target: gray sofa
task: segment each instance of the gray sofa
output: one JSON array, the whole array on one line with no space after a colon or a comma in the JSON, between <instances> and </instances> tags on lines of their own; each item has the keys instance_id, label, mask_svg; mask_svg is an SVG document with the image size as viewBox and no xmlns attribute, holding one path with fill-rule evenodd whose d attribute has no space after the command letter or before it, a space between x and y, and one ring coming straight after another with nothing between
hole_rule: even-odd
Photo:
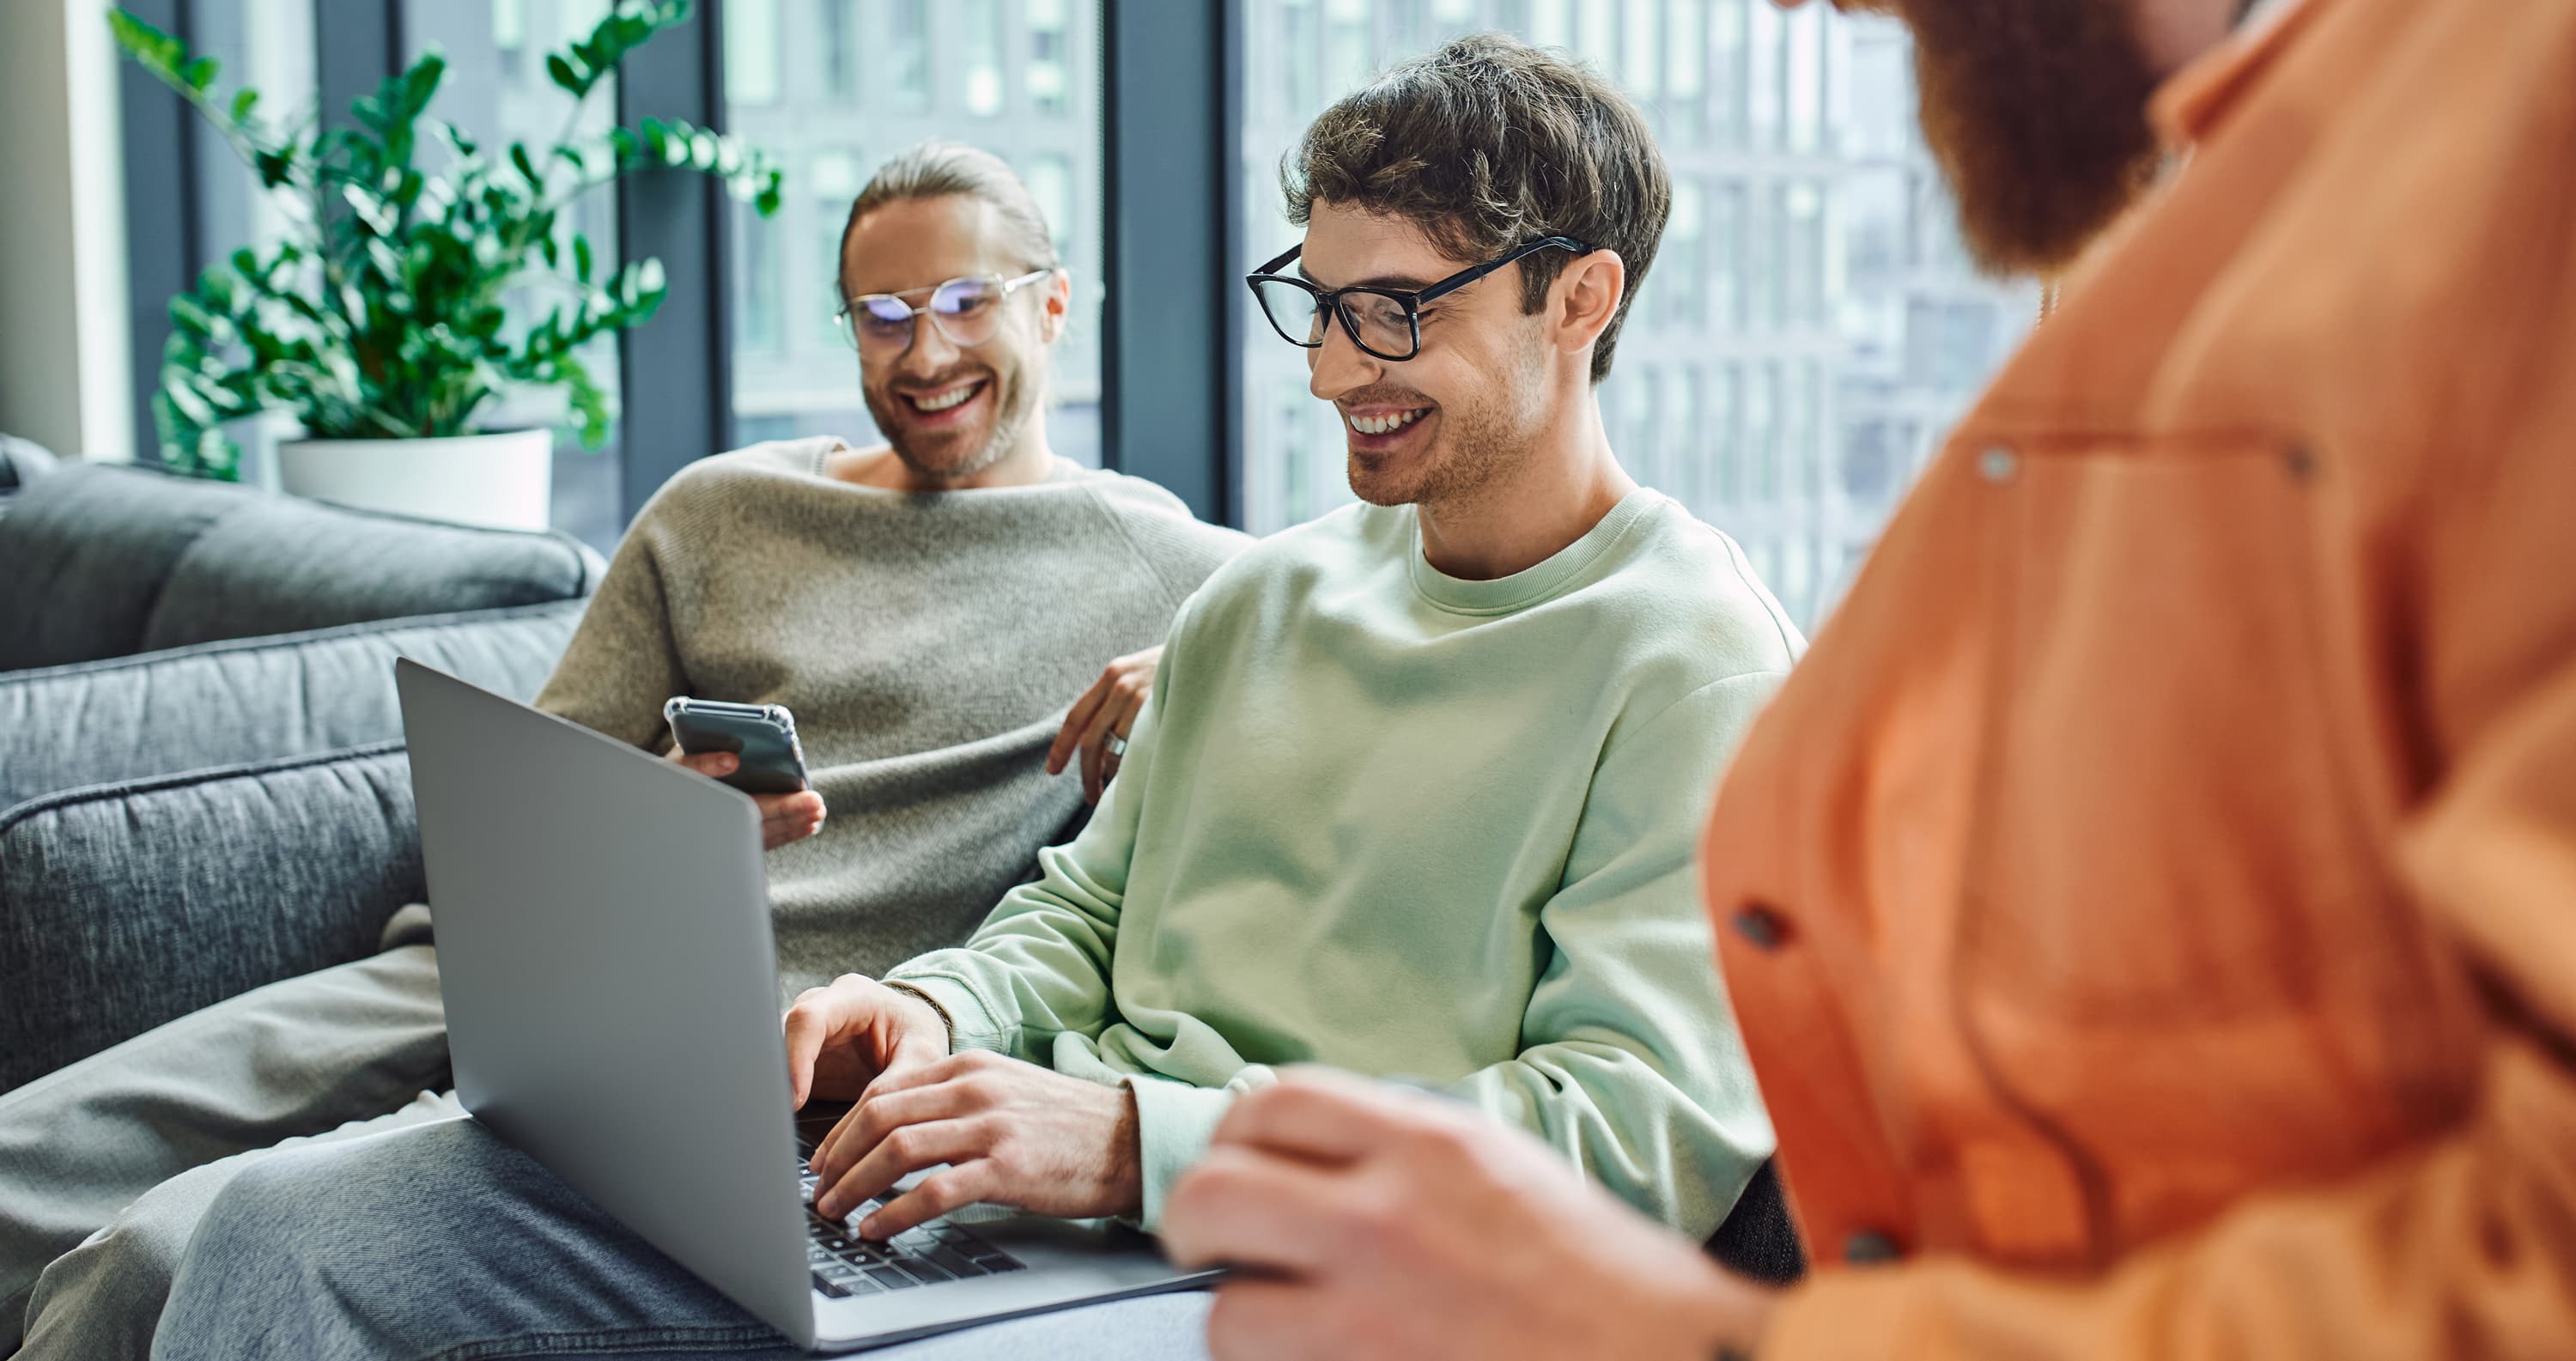
<instances>
[{"instance_id":1,"label":"gray sofa","mask_svg":"<svg viewBox=\"0 0 2576 1361\"><path fill-rule=\"evenodd\" d=\"M0 517L0 1092L224 996L372 952L386 917L423 892L390 663L406 654L506 694L530 698L553 668L603 570L597 555L568 536L494 531L366 513L142 471L68 463L28 478Z\"/></svg>"}]
</instances>

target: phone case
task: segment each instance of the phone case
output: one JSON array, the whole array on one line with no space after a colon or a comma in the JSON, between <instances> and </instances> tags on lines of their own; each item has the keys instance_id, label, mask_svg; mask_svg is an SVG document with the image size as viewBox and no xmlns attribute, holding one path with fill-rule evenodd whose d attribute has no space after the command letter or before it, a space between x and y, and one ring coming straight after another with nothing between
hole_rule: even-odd
<instances>
[{"instance_id":1,"label":"phone case","mask_svg":"<svg viewBox=\"0 0 2576 1361\"><path fill-rule=\"evenodd\" d=\"M730 752L740 755L741 765L721 782L750 794L794 793L809 787L806 767L791 712L782 706L738 704L675 696L665 703L665 716L678 747L683 753Z\"/></svg>"}]
</instances>

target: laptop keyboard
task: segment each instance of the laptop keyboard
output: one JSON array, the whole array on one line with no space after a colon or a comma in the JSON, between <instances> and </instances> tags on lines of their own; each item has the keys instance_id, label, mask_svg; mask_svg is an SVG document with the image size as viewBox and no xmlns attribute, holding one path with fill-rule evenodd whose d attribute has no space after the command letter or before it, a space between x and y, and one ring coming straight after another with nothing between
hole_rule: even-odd
<instances>
[{"instance_id":1,"label":"laptop keyboard","mask_svg":"<svg viewBox=\"0 0 2576 1361\"><path fill-rule=\"evenodd\" d=\"M797 1162L801 1196L807 1208L808 1259L814 1287L833 1299L863 1296L926 1285L1021 1270L1024 1264L959 1226L939 1220L911 1229L885 1242L866 1241L851 1226L884 1203L882 1199L867 1200L842 1222L827 1221L811 1208L817 1179L806 1167L807 1148Z\"/></svg>"}]
</instances>

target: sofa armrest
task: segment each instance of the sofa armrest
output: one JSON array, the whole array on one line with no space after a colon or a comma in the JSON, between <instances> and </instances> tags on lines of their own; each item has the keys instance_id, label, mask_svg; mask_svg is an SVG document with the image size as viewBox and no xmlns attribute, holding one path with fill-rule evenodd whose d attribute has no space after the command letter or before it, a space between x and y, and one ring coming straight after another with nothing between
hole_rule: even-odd
<instances>
[{"instance_id":1,"label":"sofa armrest","mask_svg":"<svg viewBox=\"0 0 2576 1361\"><path fill-rule=\"evenodd\" d=\"M255 987L371 954L390 915L425 895L407 760L397 742L341 752L70 791L0 812L0 1092L196 1009Z\"/></svg>"},{"instance_id":2,"label":"sofa armrest","mask_svg":"<svg viewBox=\"0 0 2576 1361\"><path fill-rule=\"evenodd\" d=\"M29 484L55 467L58 460L49 451L31 442L0 433L0 507Z\"/></svg>"},{"instance_id":3,"label":"sofa armrest","mask_svg":"<svg viewBox=\"0 0 2576 1361\"><path fill-rule=\"evenodd\" d=\"M402 731L392 672L394 658L405 655L517 700L531 700L547 679L579 621L586 602L575 601L407 619L204 644L117 659L0 674L0 811L31 798L75 788L257 761L309 756L400 738Z\"/></svg>"}]
</instances>

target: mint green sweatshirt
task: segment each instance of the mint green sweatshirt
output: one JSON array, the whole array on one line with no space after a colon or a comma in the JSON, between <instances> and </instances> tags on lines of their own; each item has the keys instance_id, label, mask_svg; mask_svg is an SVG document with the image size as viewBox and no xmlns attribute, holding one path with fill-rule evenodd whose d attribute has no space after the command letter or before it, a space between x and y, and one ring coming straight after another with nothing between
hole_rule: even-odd
<instances>
[{"instance_id":1,"label":"mint green sweatshirt","mask_svg":"<svg viewBox=\"0 0 2576 1361\"><path fill-rule=\"evenodd\" d=\"M1692 868L1696 835L1721 766L1804 644L1732 542L1659 493L1637 490L1573 545L1535 567L1498 581L1455 580L1425 562L1412 509L1352 506L1258 544L1218 570L1184 606L1119 775L1083 833L1041 854L1041 878L1011 891L964 946L919 956L891 972L947 1009L958 1047L995 1049L1078 1076L1132 1086L1139 1112L1146 1226L1158 1224L1171 1184L1202 1155L1228 1104L1290 1062L1432 1083L1546 1140L1612 1193L1690 1235L1712 1232L1773 1143L1720 983Z\"/></svg>"}]
</instances>

